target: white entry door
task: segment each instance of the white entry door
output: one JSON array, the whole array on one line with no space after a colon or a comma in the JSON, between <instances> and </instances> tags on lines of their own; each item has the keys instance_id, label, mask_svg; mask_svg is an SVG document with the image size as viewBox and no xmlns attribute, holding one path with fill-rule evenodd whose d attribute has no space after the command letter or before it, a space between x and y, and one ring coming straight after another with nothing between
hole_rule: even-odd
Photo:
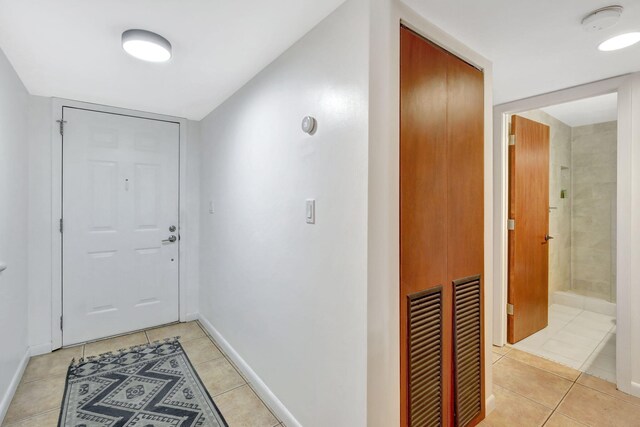
<instances>
[{"instance_id":1,"label":"white entry door","mask_svg":"<svg viewBox=\"0 0 640 427\"><path fill-rule=\"evenodd\" d=\"M63 346L171 322L178 320L178 246L179 180L179 125L174 123L65 107L63 111L64 126L63 149Z\"/></svg>"}]
</instances>

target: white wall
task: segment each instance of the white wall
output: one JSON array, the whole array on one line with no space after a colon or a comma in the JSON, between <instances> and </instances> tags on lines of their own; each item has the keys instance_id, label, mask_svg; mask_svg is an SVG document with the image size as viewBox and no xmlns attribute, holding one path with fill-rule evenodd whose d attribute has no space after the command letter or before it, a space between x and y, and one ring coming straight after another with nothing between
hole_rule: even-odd
<instances>
[{"instance_id":1,"label":"white wall","mask_svg":"<svg viewBox=\"0 0 640 427\"><path fill-rule=\"evenodd\" d=\"M27 323L27 307L28 303L27 290L27 229L28 189L27 136L26 138L28 98L27 92L2 51L0 51L0 262L7 264L8 268L0 275L0 424L16 385L14 376L19 375L28 354Z\"/></svg>"},{"instance_id":2,"label":"white wall","mask_svg":"<svg viewBox=\"0 0 640 427\"><path fill-rule=\"evenodd\" d=\"M51 224L51 167L52 163L51 140L51 99L37 96L29 96L28 136L29 146L29 213L28 218L29 230L28 234L29 246L28 264L29 272L29 344L32 348L32 353L37 354L51 350L51 265L52 256L51 252L52 244L51 237L52 233Z\"/></svg>"},{"instance_id":3,"label":"white wall","mask_svg":"<svg viewBox=\"0 0 640 427\"><path fill-rule=\"evenodd\" d=\"M303 426L366 426L366 350L367 213L368 11L365 0L349 0L202 121L201 206L201 267L200 312L297 420ZM319 123L315 136L304 135L299 126L304 115L314 115ZM317 199L317 224L305 224L305 199ZM208 214L209 199L215 202L215 214Z\"/></svg>"},{"instance_id":4,"label":"white wall","mask_svg":"<svg viewBox=\"0 0 640 427\"><path fill-rule=\"evenodd\" d=\"M185 265L186 273L180 277L185 278L187 289L187 302L184 311L182 321L190 321L198 318L199 302L199 278L200 224L200 157L201 153L200 140L200 122L188 120L186 134L187 138L186 153L186 163L187 167L186 174L182 175L186 177L186 185L182 187L183 193L180 197L186 197L184 209L180 214L182 227L180 231L180 237L184 244L181 250L187 250L187 257Z\"/></svg>"}]
</instances>

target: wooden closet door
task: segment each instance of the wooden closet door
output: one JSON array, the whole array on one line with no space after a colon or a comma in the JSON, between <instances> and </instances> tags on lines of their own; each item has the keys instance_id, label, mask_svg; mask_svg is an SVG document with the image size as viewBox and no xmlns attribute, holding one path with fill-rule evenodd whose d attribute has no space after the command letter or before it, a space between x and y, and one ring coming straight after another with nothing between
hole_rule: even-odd
<instances>
[{"instance_id":1,"label":"wooden closet door","mask_svg":"<svg viewBox=\"0 0 640 427\"><path fill-rule=\"evenodd\" d=\"M484 80L482 72L454 56L449 54L447 79L448 83L447 109L448 183L448 253L447 260L448 270L447 283L452 286L453 297L453 356L454 426L474 425L484 418L484 377L483 302L482 281L484 271Z\"/></svg>"},{"instance_id":2,"label":"wooden closet door","mask_svg":"<svg viewBox=\"0 0 640 427\"><path fill-rule=\"evenodd\" d=\"M440 305L442 319L451 319L451 291L446 291L447 275L447 123L447 86L446 82L448 58L444 51L428 43L412 32L403 28L401 32L400 145L400 303L401 328L400 332L401 394L401 427L416 425L414 416L414 423L410 423L410 377L409 364L411 339L410 334L411 296L438 287L442 289ZM431 397L442 400L451 394L451 352L444 350L451 347L450 335L439 333L440 342L433 343L433 358L440 357L441 362L425 360L424 364L431 368L431 372L415 373L415 376L428 377L430 383L418 385L414 393L419 394L422 388L426 388ZM434 414L430 406L428 417L431 422L425 425L449 425L450 413L443 408L439 414Z\"/></svg>"},{"instance_id":3,"label":"wooden closet door","mask_svg":"<svg viewBox=\"0 0 640 427\"><path fill-rule=\"evenodd\" d=\"M484 254L483 199L484 132L483 93L483 75L480 71L402 26L401 32L400 85L400 318L401 426L474 425L483 417L484 405L482 368L484 362L482 358L482 285Z\"/></svg>"}]
</instances>

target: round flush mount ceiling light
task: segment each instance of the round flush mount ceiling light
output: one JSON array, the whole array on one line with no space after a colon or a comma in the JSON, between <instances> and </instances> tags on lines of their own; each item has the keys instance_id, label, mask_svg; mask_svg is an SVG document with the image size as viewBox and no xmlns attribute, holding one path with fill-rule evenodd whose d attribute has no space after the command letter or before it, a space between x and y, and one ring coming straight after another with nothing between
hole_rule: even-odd
<instances>
[{"instance_id":1,"label":"round flush mount ceiling light","mask_svg":"<svg viewBox=\"0 0 640 427\"><path fill-rule=\"evenodd\" d=\"M138 29L130 29L122 33L122 47L127 53L134 57L145 61L154 62L166 62L172 57L172 48L170 42L163 37L155 33L149 31Z\"/></svg>"},{"instance_id":2,"label":"round flush mount ceiling light","mask_svg":"<svg viewBox=\"0 0 640 427\"><path fill-rule=\"evenodd\" d=\"M616 24L619 20L623 11L623 7L618 5L612 5L593 11L582 20L582 25L585 30L589 32L594 32L609 28Z\"/></svg>"},{"instance_id":3,"label":"round flush mount ceiling light","mask_svg":"<svg viewBox=\"0 0 640 427\"><path fill-rule=\"evenodd\" d=\"M613 37L601 43L598 48L601 51L612 51L622 49L633 45L640 42L640 32L630 32Z\"/></svg>"}]
</instances>

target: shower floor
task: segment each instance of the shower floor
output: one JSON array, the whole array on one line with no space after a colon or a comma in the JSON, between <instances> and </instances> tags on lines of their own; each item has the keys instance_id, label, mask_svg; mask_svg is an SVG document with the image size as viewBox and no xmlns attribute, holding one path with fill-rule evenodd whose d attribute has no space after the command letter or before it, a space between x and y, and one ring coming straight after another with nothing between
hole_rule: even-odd
<instances>
[{"instance_id":1,"label":"shower floor","mask_svg":"<svg viewBox=\"0 0 640 427\"><path fill-rule=\"evenodd\" d=\"M616 334L616 326L615 317L578 308L553 303L549 308L549 318L548 327L532 335L517 343L513 347L548 359L612 382L616 382L615 368Z\"/></svg>"}]
</instances>

